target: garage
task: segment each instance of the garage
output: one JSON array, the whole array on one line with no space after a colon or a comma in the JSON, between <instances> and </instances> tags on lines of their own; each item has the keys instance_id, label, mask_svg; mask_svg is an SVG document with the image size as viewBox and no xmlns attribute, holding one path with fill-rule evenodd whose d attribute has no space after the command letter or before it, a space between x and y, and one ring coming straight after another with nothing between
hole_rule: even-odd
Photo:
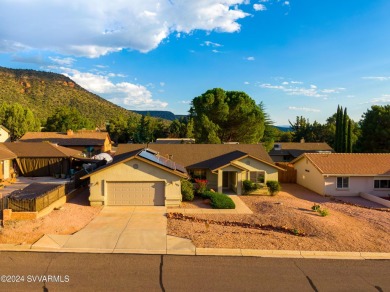
<instances>
[{"instance_id":1,"label":"garage","mask_svg":"<svg viewBox=\"0 0 390 292\"><path fill-rule=\"evenodd\" d=\"M107 182L107 200L106 204L110 206L136 205L141 206L163 206L165 203L165 182Z\"/></svg>"}]
</instances>

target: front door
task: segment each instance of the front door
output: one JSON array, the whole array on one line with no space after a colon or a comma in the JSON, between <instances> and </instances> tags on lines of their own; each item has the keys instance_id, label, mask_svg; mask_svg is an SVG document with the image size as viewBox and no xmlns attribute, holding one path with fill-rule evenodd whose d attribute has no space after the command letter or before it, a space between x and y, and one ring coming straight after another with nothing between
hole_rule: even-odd
<instances>
[{"instance_id":1,"label":"front door","mask_svg":"<svg viewBox=\"0 0 390 292\"><path fill-rule=\"evenodd\" d=\"M228 188L229 186L229 172L223 171L223 178L222 187L224 188Z\"/></svg>"}]
</instances>

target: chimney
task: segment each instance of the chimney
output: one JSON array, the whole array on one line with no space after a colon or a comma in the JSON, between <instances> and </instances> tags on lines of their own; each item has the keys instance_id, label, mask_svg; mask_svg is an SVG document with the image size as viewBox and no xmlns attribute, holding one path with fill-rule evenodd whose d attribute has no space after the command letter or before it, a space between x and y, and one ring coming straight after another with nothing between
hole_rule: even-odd
<instances>
[{"instance_id":1,"label":"chimney","mask_svg":"<svg viewBox=\"0 0 390 292\"><path fill-rule=\"evenodd\" d=\"M305 143L305 139L303 138L301 138L300 143Z\"/></svg>"},{"instance_id":2,"label":"chimney","mask_svg":"<svg viewBox=\"0 0 390 292\"><path fill-rule=\"evenodd\" d=\"M73 135L73 130L69 129L67 131L67 136L69 136Z\"/></svg>"},{"instance_id":3,"label":"chimney","mask_svg":"<svg viewBox=\"0 0 390 292\"><path fill-rule=\"evenodd\" d=\"M168 157L171 161L173 159L173 155L172 154L168 154Z\"/></svg>"}]
</instances>

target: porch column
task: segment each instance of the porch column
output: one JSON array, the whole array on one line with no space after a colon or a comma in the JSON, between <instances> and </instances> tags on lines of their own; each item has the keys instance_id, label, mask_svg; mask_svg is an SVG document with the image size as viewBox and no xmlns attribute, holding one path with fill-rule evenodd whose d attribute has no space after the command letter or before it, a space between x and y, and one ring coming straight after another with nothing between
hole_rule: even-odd
<instances>
[{"instance_id":1,"label":"porch column","mask_svg":"<svg viewBox=\"0 0 390 292\"><path fill-rule=\"evenodd\" d=\"M241 195L242 193L242 176L243 172L236 172L237 176L237 195Z\"/></svg>"},{"instance_id":2,"label":"porch column","mask_svg":"<svg viewBox=\"0 0 390 292\"><path fill-rule=\"evenodd\" d=\"M222 170L218 170L218 179L217 184L218 192L221 193L222 193L223 189L222 191L223 181L223 172Z\"/></svg>"}]
</instances>

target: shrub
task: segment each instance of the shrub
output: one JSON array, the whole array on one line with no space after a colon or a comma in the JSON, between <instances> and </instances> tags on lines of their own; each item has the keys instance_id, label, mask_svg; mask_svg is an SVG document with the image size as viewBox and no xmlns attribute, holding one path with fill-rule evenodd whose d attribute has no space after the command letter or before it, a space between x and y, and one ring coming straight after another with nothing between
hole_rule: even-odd
<instances>
[{"instance_id":1,"label":"shrub","mask_svg":"<svg viewBox=\"0 0 390 292\"><path fill-rule=\"evenodd\" d=\"M320 209L320 205L316 204L314 204L311 209L314 211L318 211Z\"/></svg>"},{"instance_id":2,"label":"shrub","mask_svg":"<svg viewBox=\"0 0 390 292\"><path fill-rule=\"evenodd\" d=\"M202 194L207 191L207 185L208 181L204 179L195 179L196 186L195 187L196 193L199 194L197 195Z\"/></svg>"},{"instance_id":3,"label":"shrub","mask_svg":"<svg viewBox=\"0 0 390 292\"><path fill-rule=\"evenodd\" d=\"M324 217L329 215L329 211L326 209L318 209L317 211L320 215L320 216Z\"/></svg>"},{"instance_id":4,"label":"shrub","mask_svg":"<svg viewBox=\"0 0 390 292\"><path fill-rule=\"evenodd\" d=\"M211 204L212 208L217 209L235 209L235 204L232 199L228 196L224 194L215 192L206 191L203 195L203 196L208 198L211 200Z\"/></svg>"},{"instance_id":5,"label":"shrub","mask_svg":"<svg viewBox=\"0 0 390 292\"><path fill-rule=\"evenodd\" d=\"M250 180L244 180L243 183L244 194L246 194L250 192L258 189L258 188L257 184L253 182Z\"/></svg>"},{"instance_id":6,"label":"shrub","mask_svg":"<svg viewBox=\"0 0 390 292\"><path fill-rule=\"evenodd\" d=\"M194 197L194 195L193 186L191 182L187 180L181 180L181 189L182 199L185 201L193 201Z\"/></svg>"},{"instance_id":7,"label":"shrub","mask_svg":"<svg viewBox=\"0 0 390 292\"><path fill-rule=\"evenodd\" d=\"M271 181L267 181L266 185L267 185L270 195L273 196L277 194L281 189L281 187L278 181L269 180Z\"/></svg>"}]
</instances>

